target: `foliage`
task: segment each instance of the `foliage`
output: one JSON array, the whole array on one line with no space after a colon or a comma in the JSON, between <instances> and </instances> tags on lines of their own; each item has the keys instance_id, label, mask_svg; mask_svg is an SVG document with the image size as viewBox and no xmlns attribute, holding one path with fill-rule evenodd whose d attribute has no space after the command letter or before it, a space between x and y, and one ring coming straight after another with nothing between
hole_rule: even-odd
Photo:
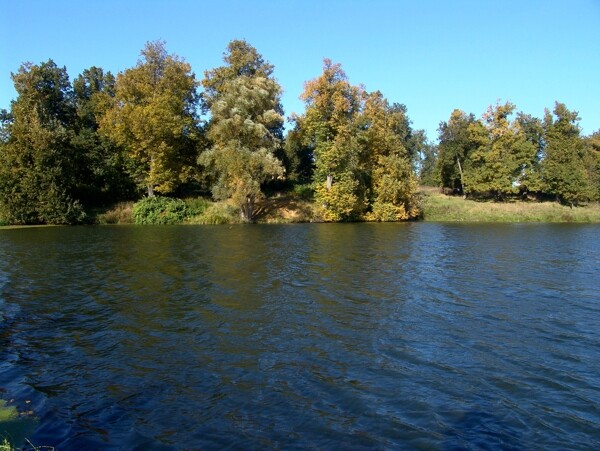
<instances>
[{"instance_id":1,"label":"foliage","mask_svg":"<svg viewBox=\"0 0 600 451\"><path fill-rule=\"evenodd\" d=\"M105 72L100 68L94 66L83 71L73 82L73 86L77 117L74 137L72 141L77 150L80 168L77 188L80 198L87 204L96 204L114 201L116 199L134 198L135 188L134 182L125 170L126 164L126 156L122 148L116 145L105 136L98 133L100 120L113 101L115 89L115 77L109 72Z\"/></svg>"},{"instance_id":2,"label":"foliage","mask_svg":"<svg viewBox=\"0 0 600 451\"><path fill-rule=\"evenodd\" d=\"M270 75L273 67L265 62L256 50L244 41L232 41L228 47L229 52L224 59L228 65L206 72L206 77L203 83L207 90L205 97L211 113L211 119L208 130L208 137L212 145L198 160L213 176L212 192L215 199L220 200L230 199L240 207L241 216L244 221L254 221L255 202L264 197L261 186L265 182L283 176L283 166L275 155L280 147L283 127L283 117L280 103L281 87Z\"/></svg>"},{"instance_id":3,"label":"foliage","mask_svg":"<svg viewBox=\"0 0 600 451\"><path fill-rule=\"evenodd\" d=\"M301 198L308 200L312 200L314 197L314 186L310 183L305 184L293 184L292 192Z\"/></svg>"},{"instance_id":4,"label":"foliage","mask_svg":"<svg viewBox=\"0 0 600 451\"><path fill-rule=\"evenodd\" d=\"M71 144L75 118L73 95L65 68L60 68L50 60L40 65L24 64L12 77L19 97L11 106L11 121L8 127L8 137L0 149L0 210L6 221L15 224L68 224L82 222L85 218L84 206L76 196L79 167L76 149Z\"/></svg>"},{"instance_id":5,"label":"foliage","mask_svg":"<svg viewBox=\"0 0 600 451\"><path fill-rule=\"evenodd\" d=\"M547 110L543 121L545 146L541 169L545 192L555 196L563 203L570 205L575 205L590 200L593 196L583 163L584 143L580 135L580 130L578 124L579 118L577 112L570 112L564 104L556 102L553 112L554 116Z\"/></svg>"},{"instance_id":6,"label":"foliage","mask_svg":"<svg viewBox=\"0 0 600 451\"><path fill-rule=\"evenodd\" d=\"M490 106L483 116L484 128L479 127L475 133L475 126L471 125L471 141L479 143L469 157L471 162L465 174L464 180L466 193L478 195L490 195L499 200L518 193L521 189L535 164L537 149L532 142L528 140L518 121L510 121L509 116L513 113L515 106L508 102L503 105L498 104L494 107Z\"/></svg>"},{"instance_id":7,"label":"foliage","mask_svg":"<svg viewBox=\"0 0 600 451\"><path fill-rule=\"evenodd\" d=\"M600 129L585 139L585 152L583 160L584 165L590 185L591 190L591 194L594 200L600 201Z\"/></svg>"},{"instance_id":8,"label":"foliage","mask_svg":"<svg viewBox=\"0 0 600 451\"><path fill-rule=\"evenodd\" d=\"M189 217L190 213L189 208L183 200L159 196L153 196L141 200L133 205L132 212L135 224L179 224L185 221Z\"/></svg>"},{"instance_id":9,"label":"foliage","mask_svg":"<svg viewBox=\"0 0 600 451\"><path fill-rule=\"evenodd\" d=\"M83 71L70 85L68 74L51 60L37 65L25 63L12 76L18 96L8 111L0 109L0 224L73 224L86 222L105 205L115 206L96 217L100 223L126 223L134 221L133 202L145 190L150 198L155 192L180 197L211 194L222 203L212 204L204 198L146 200L135 204L141 222L167 222L224 223L257 221L280 222L311 220L338 221L362 220L395 221L421 217L417 183L441 186L445 192L460 193L480 200L553 199L571 207L600 199L600 131L582 138L577 114L559 102L540 119L519 111L509 102L492 106L479 118L455 109L447 122L439 123L439 145L428 142L423 130L413 130L404 104L390 102L379 92L351 85L341 66L325 59L321 76L306 82L301 97L306 107L304 114L291 116L293 127L283 139L282 89L273 76L274 67L244 40L231 40L224 54L224 65L204 72L202 95L190 65L177 56L168 54L162 41L147 43L136 66L116 76L95 66ZM458 214L482 216L455 206ZM564 216L578 221L579 209ZM200 112L206 114L208 122L201 120ZM268 199L264 193L277 193Z\"/></svg>"},{"instance_id":10,"label":"foliage","mask_svg":"<svg viewBox=\"0 0 600 451\"><path fill-rule=\"evenodd\" d=\"M327 221L347 220L360 214L364 209L364 203L360 192L362 187L359 178L360 149L356 137L356 123L360 109L362 91L348 82L347 77L339 64L335 64L325 58L322 75L305 83L305 88L301 98L307 104L304 116L294 118L303 138L303 144L313 149L315 164L313 179L316 200L320 205L322 218Z\"/></svg>"},{"instance_id":11,"label":"foliage","mask_svg":"<svg viewBox=\"0 0 600 451\"><path fill-rule=\"evenodd\" d=\"M100 131L115 143L126 150L128 161L127 169L140 188L146 189L149 196L153 196L155 191L165 194L172 192L182 183L190 179L193 174L192 166L195 162L198 121L196 114L199 99L196 90L197 84L190 65L175 55L169 55L162 41L148 43L141 53L142 58L135 67L127 70L117 76L112 104L100 121Z\"/></svg>"},{"instance_id":12,"label":"foliage","mask_svg":"<svg viewBox=\"0 0 600 451\"><path fill-rule=\"evenodd\" d=\"M406 108L399 110L394 106L390 107L387 101L379 91L367 95L361 118L362 124L359 138L363 143L363 165L371 209L367 216L370 220L385 221L394 221L405 220L418 216L415 200L417 189L417 182L412 163L413 158L406 146Z\"/></svg>"},{"instance_id":13,"label":"foliage","mask_svg":"<svg viewBox=\"0 0 600 451\"><path fill-rule=\"evenodd\" d=\"M426 186L437 186L440 184L439 175L436 170L436 168L438 157L438 146L432 143L427 143L423 148L420 155L419 174L419 183Z\"/></svg>"},{"instance_id":14,"label":"foliage","mask_svg":"<svg viewBox=\"0 0 600 451\"><path fill-rule=\"evenodd\" d=\"M448 122L441 122L438 129L439 135L439 140L437 166L437 177L440 181L442 187L452 190L459 193L464 193L464 172L469 160L471 153L479 146L476 137L481 126L472 113L468 115L460 110L456 109L452 112Z\"/></svg>"},{"instance_id":15,"label":"foliage","mask_svg":"<svg viewBox=\"0 0 600 451\"><path fill-rule=\"evenodd\" d=\"M314 169L314 157L312 147L303 141L302 131L297 123L294 129L290 130L286 135L283 155L282 159L284 164L286 176L287 180L293 183L308 183L312 181Z\"/></svg>"},{"instance_id":16,"label":"foliage","mask_svg":"<svg viewBox=\"0 0 600 451\"><path fill-rule=\"evenodd\" d=\"M238 209L235 207L226 203L218 202L207 206L201 213L192 217L187 221L191 224L207 224L211 225L222 224L234 224L240 222Z\"/></svg>"}]
</instances>

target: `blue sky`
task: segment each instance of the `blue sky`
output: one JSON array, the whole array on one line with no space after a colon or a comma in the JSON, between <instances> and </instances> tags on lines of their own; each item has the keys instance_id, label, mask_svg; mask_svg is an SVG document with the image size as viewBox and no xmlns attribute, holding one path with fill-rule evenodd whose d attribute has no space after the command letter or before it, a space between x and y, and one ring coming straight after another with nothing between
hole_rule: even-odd
<instances>
[{"instance_id":1,"label":"blue sky","mask_svg":"<svg viewBox=\"0 0 600 451\"><path fill-rule=\"evenodd\" d=\"M170 0L104 0L99 2L30 0L24 1L2 0L0 12L0 108L7 108L16 95L10 77L24 61L39 63L52 58L59 66L66 66L71 79L92 65L117 73L135 65L146 42L161 39L166 41L168 51L183 57L190 63L198 78L202 78L204 71L222 64L222 55L230 39L245 39L275 66L275 75L285 91L282 100L286 115L303 112L304 106L298 98L305 81L319 76L325 56L342 65L352 84L364 84L368 91L380 90L391 102L405 103L414 128L425 129L430 140L436 139L439 122L447 119L456 107L479 117L491 103L510 100L519 110L539 117L558 100L579 113L584 135L600 129L600 0L508 0L504 1L386 0L271 0L218 1Z\"/></svg>"}]
</instances>

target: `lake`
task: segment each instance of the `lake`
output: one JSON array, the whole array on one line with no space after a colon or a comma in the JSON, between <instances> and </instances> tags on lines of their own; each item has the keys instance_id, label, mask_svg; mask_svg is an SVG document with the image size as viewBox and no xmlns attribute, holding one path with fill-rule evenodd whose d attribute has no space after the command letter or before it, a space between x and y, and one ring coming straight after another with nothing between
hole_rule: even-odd
<instances>
[{"instance_id":1,"label":"lake","mask_svg":"<svg viewBox=\"0 0 600 451\"><path fill-rule=\"evenodd\" d=\"M176 449L600 449L600 226L596 225L403 223L399 224L301 224L295 225L66 227L0 230L0 397L28 414L28 439L35 445L56 446L59 450L122 449L166 450Z\"/></svg>"}]
</instances>

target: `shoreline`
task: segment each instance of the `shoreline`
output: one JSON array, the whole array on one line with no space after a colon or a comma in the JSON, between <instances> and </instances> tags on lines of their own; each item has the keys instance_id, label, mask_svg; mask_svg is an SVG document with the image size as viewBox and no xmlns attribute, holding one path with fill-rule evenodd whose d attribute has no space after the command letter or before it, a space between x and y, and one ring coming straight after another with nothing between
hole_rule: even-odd
<instances>
[{"instance_id":1,"label":"shoreline","mask_svg":"<svg viewBox=\"0 0 600 451\"><path fill-rule=\"evenodd\" d=\"M591 203L585 206L570 207L549 201L523 201L519 200L504 202L480 201L442 194L437 187L421 187L419 193L421 205L421 217L401 222L448 223L487 223L492 224L503 223L600 224L600 203ZM281 224L324 223L314 219L314 201L289 193L283 193L263 200L258 206L259 211L255 224ZM177 225L231 225L241 223L235 209L223 203L214 203L202 198L206 206L201 214L193 215L181 221ZM121 203L93 215L89 224L82 225L135 225L131 212L132 202L127 204ZM56 227L60 225L0 225L0 230L8 230L45 227ZM200 198L190 198L186 202L197 202ZM371 222L377 221L354 221L354 223ZM213 213L207 217L207 212Z\"/></svg>"}]
</instances>

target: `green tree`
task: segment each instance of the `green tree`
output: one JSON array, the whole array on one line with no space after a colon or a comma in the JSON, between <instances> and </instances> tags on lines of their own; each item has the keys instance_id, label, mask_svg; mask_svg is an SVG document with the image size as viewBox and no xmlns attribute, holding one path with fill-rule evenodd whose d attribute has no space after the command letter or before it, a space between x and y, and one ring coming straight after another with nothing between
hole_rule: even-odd
<instances>
[{"instance_id":1,"label":"green tree","mask_svg":"<svg viewBox=\"0 0 600 451\"><path fill-rule=\"evenodd\" d=\"M585 138L585 144L584 165L592 191L592 199L600 202L600 129L591 135Z\"/></svg>"},{"instance_id":2,"label":"green tree","mask_svg":"<svg viewBox=\"0 0 600 451\"><path fill-rule=\"evenodd\" d=\"M480 133L473 134L474 130L478 130L481 124L475 118L473 114L468 115L460 110L456 109L452 112L448 122L441 122L438 129L439 135L439 140L437 166L437 172L442 188L450 190L454 192L461 193L465 193L464 182L464 177L465 167L469 161L470 155L479 145L477 141L472 138Z\"/></svg>"},{"instance_id":3,"label":"green tree","mask_svg":"<svg viewBox=\"0 0 600 451\"><path fill-rule=\"evenodd\" d=\"M543 120L545 148L541 166L544 191L548 194L555 196L559 202L573 206L588 200L592 197L590 188L583 161L584 147L584 142L580 134L578 113L567 109L566 105L556 101L553 114L547 109Z\"/></svg>"},{"instance_id":4,"label":"green tree","mask_svg":"<svg viewBox=\"0 0 600 451\"><path fill-rule=\"evenodd\" d=\"M538 118L522 112L518 112L516 119L518 125L524 134L526 140L533 146L532 150L533 154L531 159L522 172L520 179L520 191L523 196L529 193L541 193L543 188L541 177L541 160L543 155L544 143L542 121Z\"/></svg>"},{"instance_id":5,"label":"green tree","mask_svg":"<svg viewBox=\"0 0 600 451\"><path fill-rule=\"evenodd\" d=\"M437 171L436 171L438 156L438 146L428 142L423 148L420 155L419 174L419 183L425 186L439 186L440 182Z\"/></svg>"},{"instance_id":6,"label":"green tree","mask_svg":"<svg viewBox=\"0 0 600 451\"><path fill-rule=\"evenodd\" d=\"M73 87L77 111L77 118L73 143L77 149L81 167L78 190L82 199L90 203L97 203L120 200L133 197L135 185L125 170L126 159L123 150L106 137L98 133L100 119L113 102L115 91L115 77L109 72L105 73L101 68L92 67L83 71L73 82Z\"/></svg>"},{"instance_id":7,"label":"green tree","mask_svg":"<svg viewBox=\"0 0 600 451\"><path fill-rule=\"evenodd\" d=\"M202 83L205 88L204 98L210 109L211 119L208 127L209 149L200 155L198 162L213 174L212 194L214 198L221 200L230 199L238 206L243 220L249 222L254 220L256 201L264 197L260 186L270 180L283 176L283 166L275 156L282 146L283 120L280 98L282 90L276 80L271 77L273 66L265 62L255 49L244 41L231 41L224 57L226 65L206 72Z\"/></svg>"},{"instance_id":8,"label":"green tree","mask_svg":"<svg viewBox=\"0 0 600 451\"><path fill-rule=\"evenodd\" d=\"M170 193L193 176L197 150L196 145L198 137L198 122L197 111L199 103L196 80L189 64L175 55L168 54L163 41L147 43L136 66L117 75L113 103L100 120L100 132L125 149L128 159L128 170L140 188L145 188L149 197L154 196L155 191L165 194Z\"/></svg>"},{"instance_id":9,"label":"green tree","mask_svg":"<svg viewBox=\"0 0 600 451\"><path fill-rule=\"evenodd\" d=\"M312 181L314 169L314 155L312 147L306 144L301 127L296 123L293 129L289 130L285 138L283 162L286 170L286 178L293 183L308 183Z\"/></svg>"},{"instance_id":10,"label":"green tree","mask_svg":"<svg viewBox=\"0 0 600 451\"><path fill-rule=\"evenodd\" d=\"M515 110L515 104L508 102L502 105L490 106L483 116L486 131L478 134L478 139L474 137L472 125L472 140L480 143L470 156L471 163L465 177L465 189L466 193L485 196L490 195L499 200L503 200L508 196L516 194L520 191L524 178L531 174L531 169L536 157L537 150L534 144L528 140L518 121L510 121L509 117Z\"/></svg>"},{"instance_id":11,"label":"green tree","mask_svg":"<svg viewBox=\"0 0 600 451\"><path fill-rule=\"evenodd\" d=\"M322 75L305 83L305 88L301 98L307 106L304 115L294 118L303 131L305 145L313 149L315 164L314 177L315 197L322 210L321 215L325 221L337 221L351 219L361 214L366 206L362 194L364 187L360 183L361 148L356 138L356 123L360 112L362 89L350 85L346 75L339 64L333 64L331 60L325 58Z\"/></svg>"},{"instance_id":12,"label":"green tree","mask_svg":"<svg viewBox=\"0 0 600 451\"><path fill-rule=\"evenodd\" d=\"M55 224L74 223L82 221L85 216L82 204L75 196L79 175L78 156L72 144L75 110L73 95L66 68L60 68L50 60L39 65L25 63L12 77L18 97L11 105L10 120L6 126L6 140L0 151L0 209L5 220L11 223L24 224L50 223Z\"/></svg>"}]
</instances>

